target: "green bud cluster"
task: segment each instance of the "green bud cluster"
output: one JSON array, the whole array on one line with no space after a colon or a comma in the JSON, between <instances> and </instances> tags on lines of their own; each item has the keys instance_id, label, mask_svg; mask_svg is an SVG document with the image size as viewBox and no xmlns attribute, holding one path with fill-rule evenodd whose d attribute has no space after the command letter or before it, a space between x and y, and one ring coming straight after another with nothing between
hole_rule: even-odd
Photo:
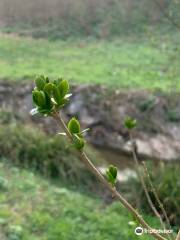
<instances>
[{"instance_id":1,"label":"green bud cluster","mask_svg":"<svg viewBox=\"0 0 180 240\"><path fill-rule=\"evenodd\" d=\"M130 130L136 127L137 127L137 123L136 119L130 118L132 117L127 117L124 122L124 126L128 129Z\"/></svg>"},{"instance_id":2,"label":"green bud cluster","mask_svg":"<svg viewBox=\"0 0 180 240\"><path fill-rule=\"evenodd\" d=\"M54 109L55 110L58 110L67 103L71 94L68 94L69 90L69 84L67 80L64 80L60 78L56 80L52 81L48 80L50 79L42 75L41 76L37 76L35 80L35 87L33 91L32 90L32 95L33 101L36 106L36 111L32 111L33 114L38 112L44 114L48 115L52 113Z\"/></svg>"},{"instance_id":3,"label":"green bud cluster","mask_svg":"<svg viewBox=\"0 0 180 240\"><path fill-rule=\"evenodd\" d=\"M107 179L109 183L111 183L114 187L117 180L117 167L116 167L112 165L110 165L106 172Z\"/></svg>"},{"instance_id":4,"label":"green bud cluster","mask_svg":"<svg viewBox=\"0 0 180 240\"><path fill-rule=\"evenodd\" d=\"M64 80L60 78L56 80L51 81L46 77L41 75L41 76L36 77L35 82L35 87L32 93L32 97L33 101L36 106L37 107L30 112L33 114L40 113L46 115L53 115L53 111L55 113L61 109L69 99L72 94L68 94L69 90L69 86L68 81ZM67 127L68 132L64 133L58 133L64 136L68 135L72 141L72 145L78 150L82 152L84 148L85 144L85 140L83 134L90 129L81 130L80 122L74 117L69 120ZM106 172L106 176L109 183L114 187L116 182L117 176L117 169L114 165L110 165ZM129 118L125 122L125 126L130 129L136 126L136 121Z\"/></svg>"},{"instance_id":5,"label":"green bud cluster","mask_svg":"<svg viewBox=\"0 0 180 240\"><path fill-rule=\"evenodd\" d=\"M68 129L72 136L73 141L73 145L76 149L81 150L83 150L85 143L84 137L83 136L83 132L85 131L81 131L81 129L79 121L75 118L74 117L69 121L68 125Z\"/></svg>"}]
</instances>

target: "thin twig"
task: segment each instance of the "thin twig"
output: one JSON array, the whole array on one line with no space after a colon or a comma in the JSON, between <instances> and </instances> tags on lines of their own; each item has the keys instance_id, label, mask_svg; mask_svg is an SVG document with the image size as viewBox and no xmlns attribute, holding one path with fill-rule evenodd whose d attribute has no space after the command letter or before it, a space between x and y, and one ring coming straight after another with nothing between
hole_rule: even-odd
<instances>
[{"instance_id":1,"label":"thin twig","mask_svg":"<svg viewBox=\"0 0 180 240\"><path fill-rule=\"evenodd\" d=\"M117 197L117 198L128 211L135 217L144 228L148 229L151 235L155 238L159 240L168 240L152 229L148 224L137 211L133 208L131 204L127 202L127 200L118 192L117 192L116 188L111 185L101 173L93 164L86 154L85 152L77 150L77 152L79 156L82 161L86 166L99 180L101 182L110 190L113 195L113 196ZM65 132L71 143L73 141L72 136L65 124L59 113L55 112L54 113L53 115L52 115L57 122L58 124Z\"/></svg>"},{"instance_id":2,"label":"thin twig","mask_svg":"<svg viewBox=\"0 0 180 240\"><path fill-rule=\"evenodd\" d=\"M136 170L142 186L144 191L149 205L155 215L159 220L164 230L166 230L166 227L159 212L157 210L155 206L152 201L147 188L146 184L142 175L139 169L140 165L138 160L135 148L134 141L130 130L129 133L129 134L132 147L133 160L134 160L136 166ZM169 233L167 238L172 239Z\"/></svg>"},{"instance_id":3,"label":"thin twig","mask_svg":"<svg viewBox=\"0 0 180 240\"><path fill-rule=\"evenodd\" d=\"M160 200L160 199L154 186L151 180L147 167L144 161L143 163L143 167L145 172L150 186L156 200L159 205L160 208L165 218L167 224L170 229L171 229L171 225L165 209L161 201ZM171 238L172 240L172 235Z\"/></svg>"},{"instance_id":4,"label":"thin twig","mask_svg":"<svg viewBox=\"0 0 180 240\"><path fill-rule=\"evenodd\" d=\"M177 236L176 239L176 240L180 240L180 228Z\"/></svg>"},{"instance_id":5,"label":"thin twig","mask_svg":"<svg viewBox=\"0 0 180 240\"><path fill-rule=\"evenodd\" d=\"M168 20L170 22L171 22L172 25L178 29L180 29L180 25L166 12L168 11L166 11L162 8L160 4L157 0L153 0L154 2L158 7L163 14Z\"/></svg>"}]
</instances>

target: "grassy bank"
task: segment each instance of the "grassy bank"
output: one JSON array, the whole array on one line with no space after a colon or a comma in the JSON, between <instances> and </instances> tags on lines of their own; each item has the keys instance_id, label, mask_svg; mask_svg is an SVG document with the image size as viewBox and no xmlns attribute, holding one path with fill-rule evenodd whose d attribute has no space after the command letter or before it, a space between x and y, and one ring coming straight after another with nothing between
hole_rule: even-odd
<instances>
[{"instance_id":1,"label":"grassy bank","mask_svg":"<svg viewBox=\"0 0 180 240\"><path fill-rule=\"evenodd\" d=\"M178 70L179 56L179 50L177 46L178 33L175 33L171 36L148 36L145 38L135 38L131 39L125 38L114 40L109 42L105 41L84 41L82 40L77 42L69 41L66 42L60 41L51 42L47 40L36 40L28 38L3 35L0 36L0 79L18 80L31 79L37 74L44 74L55 77L60 75L75 83L88 83L105 84L111 86L122 88L146 88L151 89L158 88L167 90L175 86L176 89L180 89L179 68Z\"/></svg>"},{"instance_id":2,"label":"grassy bank","mask_svg":"<svg viewBox=\"0 0 180 240\"><path fill-rule=\"evenodd\" d=\"M134 233L135 226L128 224L132 219L125 210L121 207L119 203L115 203L109 207L105 207L100 199L90 197L79 192L79 193L73 191L59 185L54 185L46 180L37 175L32 172L21 170L1 162L0 165L0 201L1 205L0 212L0 225L1 239L32 240L82 240L86 239L93 240L122 240L137 239L137 237ZM154 219L147 216L147 220L154 226L156 222ZM144 235L143 240L150 239L152 238L150 236Z\"/></svg>"}]
</instances>

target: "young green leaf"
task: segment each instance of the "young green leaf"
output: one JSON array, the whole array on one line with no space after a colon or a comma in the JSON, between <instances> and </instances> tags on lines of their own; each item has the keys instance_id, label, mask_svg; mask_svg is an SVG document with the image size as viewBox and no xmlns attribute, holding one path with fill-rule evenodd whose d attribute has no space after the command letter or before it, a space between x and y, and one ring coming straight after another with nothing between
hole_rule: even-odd
<instances>
[{"instance_id":1,"label":"young green leaf","mask_svg":"<svg viewBox=\"0 0 180 240\"><path fill-rule=\"evenodd\" d=\"M76 149L81 150L84 148L85 143L84 139L80 137L76 134L73 134L73 144Z\"/></svg>"},{"instance_id":2,"label":"young green leaf","mask_svg":"<svg viewBox=\"0 0 180 240\"><path fill-rule=\"evenodd\" d=\"M60 132L62 133L57 133L57 135L60 135L64 136L68 135L64 132Z\"/></svg>"},{"instance_id":3,"label":"young green leaf","mask_svg":"<svg viewBox=\"0 0 180 240\"><path fill-rule=\"evenodd\" d=\"M73 95L70 93L68 94L66 94L64 98L67 99L68 99Z\"/></svg>"},{"instance_id":4,"label":"young green leaf","mask_svg":"<svg viewBox=\"0 0 180 240\"><path fill-rule=\"evenodd\" d=\"M67 80L62 80L58 85L59 92L61 97L64 98L67 93L68 93L69 89L69 84Z\"/></svg>"},{"instance_id":5,"label":"young green leaf","mask_svg":"<svg viewBox=\"0 0 180 240\"><path fill-rule=\"evenodd\" d=\"M117 167L116 167L112 165L110 165L106 172L106 175L109 182L114 186L116 182L117 176Z\"/></svg>"},{"instance_id":6,"label":"young green leaf","mask_svg":"<svg viewBox=\"0 0 180 240\"><path fill-rule=\"evenodd\" d=\"M124 122L124 126L128 129L130 130L136 127L137 126L137 122L136 119L130 118L132 117L127 117Z\"/></svg>"},{"instance_id":7,"label":"young green leaf","mask_svg":"<svg viewBox=\"0 0 180 240\"><path fill-rule=\"evenodd\" d=\"M47 94L49 93L44 92L45 98L46 99L46 103L45 107L48 111L49 110L53 107L53 102L52 104L51 97Z\"/></svg>"},{"instance_id":8,"label":"young green leaf","mask_svg":"<svg viewBox=\"0 0 180 240\"><path fill-rule=\"evenodd\" d=\"M57 87L63 79L61 78L59 78L55 80L54 79L53 84L55 84Z\"/></svg>"},{"instance_id":9,"label":"young green leaf","mask_svg":"<svg viewBox=\"0 0 180 240\"><path fill-rule=\"evenodd\" d=\"M43 90L46 83L46 78L43 76L37 76L35 80L35 83L37 90Z\"/></svg>"},{"instance_id":10,"label":"young green leaf","mask_svg":"<svg viewBox=\"0 0 180 240\"><path fill-rule=\"evenodd\" d=\"M89 131L90 129L91 128L88 128L84 129L82 132L81 130L81 134L83 134Z\"/></svg>"},{"instance_id":11,"label":"young green leaf","mask_svg":"<svg viewBox=\"0 0 180 240\"><path fill-rule=\"evenodd\" d=\"M60 104L62 100L62 99L59 92L58 88L55 86L54 85L53 92L53 96L55 101L59 106Z\"/></svg>"},{"instance_id":12,"label":"young green leaf","mask_svg":"<svg viewBox=\"0 0 180 240\"><path fill-rule=\"evenodd\" d=\"M46 83L44 87L44 92L46 92L50 97L52 95L54 87L55 87L55 85L51 83Z\"/></svg>"},{"instance_id":13,"label":"young green leaf","mask_svg":"<svg viewBox=\"0 0 180 240\"><path fill-rule=\"evenodd\" d=\"M33 114L33 115L37 113L45 114L47 115L51 113L53 108L53 104L50 97L46 92L34 90L32 93L33 102L34 102L37 107L35 111L34 110L30 113Z\"/></svg>"},{"instance_id":14,"label":"young green leaf","mask_svg":"<svg viewBox=\"0 0 180 240\"><path fill-rule=\"evenodd\" d=\"M46 83L49 83L50 81L48 77L45 77Z\"/></svg>"},{"instance_id":15,"label":"young green leaf","mask_svg":"<svg viewBox=\"0 0 180 240\"><path fill-rule=\"evenodd\" d=\"M35 90L32 92L33 101L35 104L36 105L39 107L44 107L46 104L46 97L44 92L43 91L39 91Z\"/></svg>"},{"instance_id":16,"label":"young green leaf","mask_svg":"<svg viewBox=\"0 0 180 240\"><path fill-rule=\"evenodd\" d=\"M73 117L69 122L68 124L68 128L71 134L79 134L80 132L80 124L78 120L77 119Z\"/></svg>"},{"instance_id":17,"label":"young green leaf","mask_svg":"<svg viewBox=\"0 0 180 240\"><path fill-rule=\"evenodd\" d=\"M116 167L112 165L109 166L109 171L113 177L115 180L117 176L117 167Z\"/></svg>"},{"instance_id":18,"label":"young green leaf","mask_svg":"<svg viewBox=\"0 0 180 240\"><path fill-rule=\"evenodd\" d=\"M39 105L38 97L39 91L35 90L33 91L32 92L32 98L35 105Z\"/></svg>"},{"instance_id":19,"label":"young green leaf","mask_svg":"<svg viewBox=\"0 0 180 240\"><path fill-rule=\"evenodd\" d=\"M31 109L30 114L33 116L39 113L37 106L36 108Z\"/></svg>"}]
</instances>

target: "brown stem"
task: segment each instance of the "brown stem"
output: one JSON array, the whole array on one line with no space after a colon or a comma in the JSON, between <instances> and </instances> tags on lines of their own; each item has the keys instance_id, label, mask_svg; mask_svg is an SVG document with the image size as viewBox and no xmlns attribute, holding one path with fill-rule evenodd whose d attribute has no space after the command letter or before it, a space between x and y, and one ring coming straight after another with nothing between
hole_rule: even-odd
<instances>
[{"instance_id":1,"label":"brown stem","mask_svg":"<svg viewBox=\"0 0 180 240\"><path fill-rule=\"evenodd\" d=\"M161 240L167 240L167 239L161 236L161 235L154 231L153 230L137 211L133 208L131 204L127 202L127 200L118 192L117 191L115 187L114 187L110 184L109 183L100 172L93 164L89 158L87 156L85 152L76 150L79 156L82 161L86 166L99 180L101 182L110 190L114 197L115 195L117 198L126 209L136 218L143 227L149 230L150 230L150 234L156 239ZM56 112L55 112L51 115L54 117L58 124L65 132L70 141L71 143L72 141L72 136L63 120L60 115Z\"/></svg>"},{"instance_id":2,"label":"brown stem","mask_svg":"<svg viewBox=\"0 0 180 240\"><path fill-rule=\"evenodd\" d=\"M176 240L180 240L180 228L177 236L176 239Z\"/></svg>"},{"instance_id":3,"label":"brown stem","mask_svg":"<svg viewBox=\"0 0 180 240\"><path fill-rule=\"evenodd\" d=\"M154 186L151 180L147 167L144 161L143 163L143 167L145 172L150 186L156 200L165 218L167 224L170 229L171 229L171 225L165 209L161 201L160 200L160 199ZM173 239L172 236L168 235L172 238L170 239Z\"/></svg>"},{"instance_id":4,"label":"brown stem","mask_svg":"<svg viewBox=\"0 0 180 240\"><path fill-rule=\"evenodd\" d=\"M134 139L133 139L131 131L129 131L129 134L132 147L133 160L134 160L136 166L136 170L142 186L144 191L149 205L155 215L159 220L164 230L166 229L165 225L160 214L157 210L155 206L152 201L147 188L146 184L142 175L139 169L139 165L140 165L138 160L136 152L134 143ZM169 239L171 239L171 236L168 234Z\"/></svg>"}]
</instances>

